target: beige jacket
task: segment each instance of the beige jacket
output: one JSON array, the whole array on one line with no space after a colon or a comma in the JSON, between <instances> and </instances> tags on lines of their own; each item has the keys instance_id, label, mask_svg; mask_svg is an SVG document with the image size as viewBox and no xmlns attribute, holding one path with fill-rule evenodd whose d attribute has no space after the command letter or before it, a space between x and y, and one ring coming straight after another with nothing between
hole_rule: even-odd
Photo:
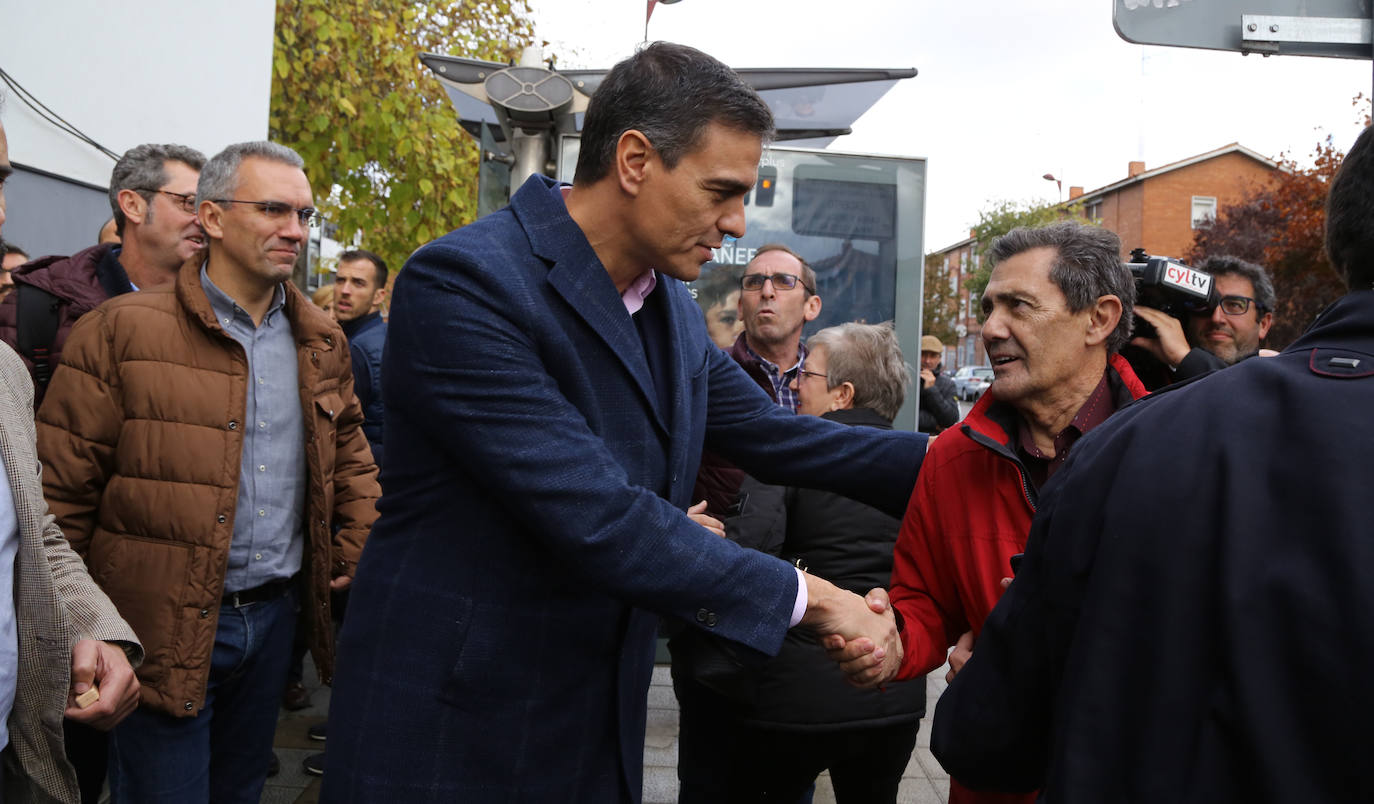
<instances>
[{"instance_id":1,"label":"beige jacket","mask_svg":"<svg viewBox=\"0 0 1374 804\"><path fill-rule=\"evenodd\" d=\"M16 560L14 593L19 641L19 663L15 703L8 721L9 745L3 753L6 802L78 802L77 779L64 754L62 721L68 693L72 646L83 637L124 643L136 667L143 655L134 633L93 580L58 528L44 501L32 419L33 391L28 373L16 352L0 343L0 451L13 496L21 541Z\"/></svg>"}]
</instances>

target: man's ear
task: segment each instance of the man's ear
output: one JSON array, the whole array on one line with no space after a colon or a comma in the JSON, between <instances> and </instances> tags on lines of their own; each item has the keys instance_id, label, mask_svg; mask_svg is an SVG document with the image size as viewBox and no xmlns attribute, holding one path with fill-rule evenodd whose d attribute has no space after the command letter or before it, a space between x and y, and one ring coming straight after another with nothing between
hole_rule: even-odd
<instances>
[{"instance_id":1,"label":"man's ear","mask_svg":"<svg viewBox=\"0 0 1374 804\"><path fill-rule=\"evenodd\" d=\"M132 189L122 189L117 194L117 201L127 221L140 225L144 222L148 209L148 200Z\"/></svg>"},{"instance_id":2,"label":"man's ear","mask_svg":"<svg viewBox=\"0 0 1374 804\"><path fill-rule=\"evenodd\" d=\"M822 307L822 302L821 297L813 293L805 301L803 307L804 320L808 322L815 320L821 311Z\"/></svg>"},{"instance_id":3,"label":"man's ear","mask_svg":"<svg viewBox=\"0 0 1374 804\"><path fill-rule=\"evenodd\" d=\"M1262 341L1266 336L1272 325L1273 321L1273 314L1270 312L1265 312L1259 320L1258 339Z\"/></svg>"},{"instance_id":4,"label":"man's ear","mask_svg":"<svg viewBox=\"0 0 1374 804\"><path fill-rule=\"evenodd\" d=\"M1090 346L1094 346L1104 343L1114 332L1120 320L1122 312L1122 303L1116 295L1105 295L1099 297L1093 306L1089 308L1088 325L1085 335L1085 343Z\"/></svg>"},{"instance_id":5,"label":"man's ear","mask_svg":"<svg viewBox=\"0 0 1374 804\"><path fill-rule=\"evenodd\" d=\"M657 154L647 137L637 130L631 129L623 133L617 142L615 154L615 168L620 188L630 196L637 196L643 183L651 161L657 160Z\"/></svg>"},{"instance_id":6,"label":"man's ear","mask_svg":"<svg viewBox=\"0 0 1374 804\"><path fill-rule=\"evenodd\" d=\"M198 209L198 219L208 238L222 239L224 231L222 220L224 212L223 208L213 202L206 200L201 202Z\"/></svg>"}]
</instances>

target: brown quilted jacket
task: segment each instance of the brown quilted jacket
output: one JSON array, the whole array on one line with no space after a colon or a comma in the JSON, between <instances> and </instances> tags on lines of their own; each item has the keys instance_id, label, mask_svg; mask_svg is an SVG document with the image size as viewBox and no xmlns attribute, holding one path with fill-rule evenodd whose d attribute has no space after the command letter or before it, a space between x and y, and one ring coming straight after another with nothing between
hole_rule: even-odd
<instances>
[{"instance_id":1,"label":"brown quilted jacket","mask_svg":"<svg viewBox=\"0 0 1374 804\"><path fill-rule=\"evenodd\" d=\"M76 322L37 418L39 453L44 465L44 493L69 541L144 644L145 660L139 671L143 705L176 716L195 716L203 706L234 521L240 469L248 375L244 350L218 323L203 290L197 265L187 262L173 287L128 294L108 301ZM340 327L287 282L285 310L297 342L300 394L306 430L308 484L303 598L312 652L323 681L332 677L333 649L328 583L333 576L353 575L366 536L376 516L377 472L361 427L362 412L354 395L349 351Z\"/></svg>"}]
</instances>

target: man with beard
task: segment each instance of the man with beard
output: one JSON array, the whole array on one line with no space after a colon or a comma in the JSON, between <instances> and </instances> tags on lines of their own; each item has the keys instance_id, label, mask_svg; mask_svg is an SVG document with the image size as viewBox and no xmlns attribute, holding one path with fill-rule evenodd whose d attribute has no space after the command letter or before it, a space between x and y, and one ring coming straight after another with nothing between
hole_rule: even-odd
<instances>
[{"instance_id":1,"label":"man with beard","mask_svg":"<svg viewBox=\"0 0 1374 804\"><path fill-rule=\"evenodd\" d=\"M1145 348L1170 367L1176 382L1235 364L1258 353L1261 343L1272 326L1275 294L1271 280L1263 267L1231 256L1220 255L1206 259L1197 268L1213 276L1220 303L1216 307L1192 313L1185 323L1154 308L1137 306L1136 315L1154 325L1159 336L1153 339L1135 338L1132 344Z\"/></svg>"},{"instance_id":2,"label":"man with beard","mask_svg":"<svg viewBox=\"0 0 1374 804\"><path fill-rule=\"evenodd\" d=\"M111 297L171 283L181 265L201 252L205 239L196 218L195 200L196 184L206 157L190 147L172 144L143 144L127 151L115 165L110 181L109 198L121 243L98 244L67 257L51 256L33 260L12 273L16 288L0 304L0 339L21 353L35 381L35 404L41 401L75 320Z\"/></svg>"}]
</instances>

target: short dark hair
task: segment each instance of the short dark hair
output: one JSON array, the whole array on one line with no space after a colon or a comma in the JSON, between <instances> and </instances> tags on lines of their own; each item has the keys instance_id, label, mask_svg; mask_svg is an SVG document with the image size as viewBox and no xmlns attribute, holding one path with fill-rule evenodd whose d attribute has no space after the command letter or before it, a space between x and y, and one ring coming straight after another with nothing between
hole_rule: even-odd
<instances>
[{"instance_id":1,"label":"short dark hair","mask_svg":"<svg viewBox=\"0 0 1374 804\"><path fill-rule=\"evenodd\" d=\"M787 253L800 263L802 272L801 277L804 283L804 289L807 297L817 292L817 278L814 270L805 258L786 245L779 243L768 243L758 248L751 259L751 263L765 253L776 251Z\"/></svg>"},{"instance_id":2,"label":"short dark hair","mask_svg":"<svg viewBox=\"0 0 1374 804\"><path fill-rule=\"evenodd\" d=\"M108 193L117 234L123 237L126 218L118 202L119 191L128 189L139 193L146 201L150 201L153 193L168 181L165 165L169 161L181 162L199 172L207 160L200 151L179 144L155 144L149 143L136 146L126 151L113 168Z\"/></svg>"},{"instance_id":3,"label":"short dark hair","mask_svg":"<svg viewBox=\"0 0 1374 804\"><path fill-rule=\"evenodd\" d=\"M1353 144L1331 182L1326 205L1326 248L1329 262L1351 288L1369 289L1374 280L1374 263L1369 259L1374 247L1374 139L1374 128L1366 128Z\"/></svg>"},{"instance_id":4,"label":"short dark hair","mask_svg":"<svg viewBox=\"0 0 1374 804\"><path fill-rule=\"evenodd\" d=\"M696 145L709 124L715 123L768 140L773 135L774 121L768 106L732 69L710 56L689 46L657 41L611 68L594 94L585 115L575 176L575 183L594 183L610 173L618 142L625 131L636 130L644 135L670 170Z\"/></svg>"},{"instance_id":5,"label":"short dark hair","mask_svg":"<svg viewBox=\"0 0 1374 804\"><path fill-rule=\"evenodd\" d=\"M1104 228L1074 221L1062 221L1035 228L1016 228L995 240L990 248L991 265L995 265L1018 254L1035 248L1046 247L1056 249L1055 261L1050 272L1050 279L1065 295L1070 311L1077 313L1094 304L1100 296L1115 295L1122 304L1122 314L1117 326L1106 342L1108 355L1116 353L1128 342L1132 327L1135 292L1133 277L1120 258L1120 240L1116 234Z\"/></svg>"},{"instance_id":6,"label":"short dark hair","mask_svg":"<svg viewBox=\"0 0 1374 804\"><path fill-rule=\"evenodd\" d=\"M1276 297L1272 282L1266 270L1260 265L1229 255L1216 255L1205 259L1196 267L1214 276L1236 275L1246 279L1252 284L1255 302L1259 310L1256 317L1259 318L1265 312L1275 311Z\"/></svg>"},{"instance_id":7,"label":"short dark hair","mask_svg":"<svg viewBox=\"0 0 1374 804\"><path fill-rule=\"evenodd\" d=\"M26 261L32 258L28 252L12 242L4 241L0 241L0 258L12 254L19 254L25 257Z\"/></svg>"},{"instance_id":8,"label":"short dark hair","mask_svg":"<svg viewBox=\"0 0 1374 804\"><path fill-rule=\"evenodd\" d=\"M369 251L361 249L353 249L342 252L337 263L341 264L348 261L361 260L367 260L373 263L376 273L376 288L382 288L386 286L389 273L387 265L381 257Z\"/></svg>"}]
</instances>

